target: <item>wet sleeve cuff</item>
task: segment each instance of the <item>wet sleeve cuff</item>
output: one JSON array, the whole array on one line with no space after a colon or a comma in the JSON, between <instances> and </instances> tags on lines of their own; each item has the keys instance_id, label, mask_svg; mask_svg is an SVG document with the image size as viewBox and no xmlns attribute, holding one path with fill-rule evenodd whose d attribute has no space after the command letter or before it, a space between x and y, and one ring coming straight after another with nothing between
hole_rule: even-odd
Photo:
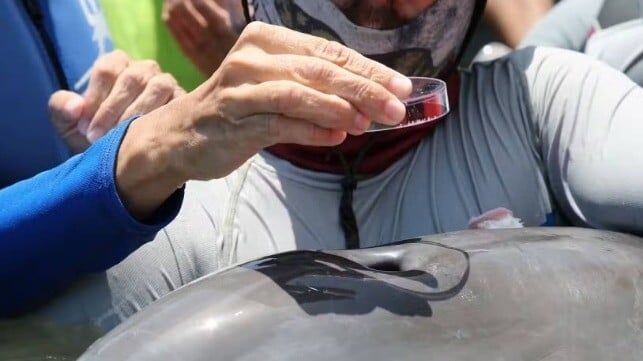
<instances>
[{"instance_id":1,"label":"wet sleeve cuff","mask_svg":"<svg viewBox=\"0 0 643 361\"><path fill-rule=\"evenodd\" d=\"M134 117L121 123L105 136L102 141L106 142L103 152L102 160L99 173L98 181L104 183L100 185L109 191L104 193L105 201L112 210L121 220L125 222L125 226L132 232L142 234L156 233L174 219L177 215L181 207L184 195L184 190L185 186L179 189L170 196L158 209L147 222L142 222L133 217L126 208L121 199L116 188L115 171L118 151L128 128L139 117Z\"/></svg>"}]
</instances>

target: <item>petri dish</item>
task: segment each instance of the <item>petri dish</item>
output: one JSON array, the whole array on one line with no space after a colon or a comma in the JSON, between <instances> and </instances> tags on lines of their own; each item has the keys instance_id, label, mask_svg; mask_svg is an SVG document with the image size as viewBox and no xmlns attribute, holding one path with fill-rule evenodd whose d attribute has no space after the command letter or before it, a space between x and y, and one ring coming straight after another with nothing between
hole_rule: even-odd
<instances>
[{"instance_id":1,"label":"petri dish","mask_svg":"<svg viewBox=\"0 0 643 361\"><path fill-rule=\"evenodd\" d=\"M446 83L439 79L423 77L409 77L413 85L413 90L409 98L402 101L406 107L406 115L404 119L400 124L392 126L378 123L374 120L367 132L374 132L404 128L423 124L437 120L448 114L450 110L449 105Z\"/></svg>"}]
</instances>

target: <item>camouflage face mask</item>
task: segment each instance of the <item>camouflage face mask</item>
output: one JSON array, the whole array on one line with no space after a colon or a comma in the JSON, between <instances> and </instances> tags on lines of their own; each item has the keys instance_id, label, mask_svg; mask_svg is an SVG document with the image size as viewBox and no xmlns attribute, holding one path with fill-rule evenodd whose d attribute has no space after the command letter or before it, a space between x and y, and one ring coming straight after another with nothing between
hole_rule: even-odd
<instances>
[{"instance_id":1,"label":"camouflage face mask","mask_svg":"<svg viewBox=\"0 0 643 361\"><path fill-rule=\"evenodd\" d=\"M251 18L271 24L284 26L297 31L310 34L342 43L368 57L410 76L435 76L456 61L472 23L485 1L473 0L438 0L417 17L401 27L388 30L380 30L359 26L352 22L330 0L249 0L246 9Z\"/></svg>"}]
</instances>

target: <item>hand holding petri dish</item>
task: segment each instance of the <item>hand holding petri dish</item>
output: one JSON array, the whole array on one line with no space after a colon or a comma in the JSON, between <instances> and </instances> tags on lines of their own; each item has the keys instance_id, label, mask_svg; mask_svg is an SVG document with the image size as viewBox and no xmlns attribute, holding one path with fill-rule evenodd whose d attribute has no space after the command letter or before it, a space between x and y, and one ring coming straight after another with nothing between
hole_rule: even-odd
<instances>
[{"instance_id":1,"label":"hand holding petri dish","mask_svg":"<svg viewBox=\"0 0 643 361\"><path fill-rule=\"evenodd\" d=\"M374 132L404 128L424 124L436 120L448 114L450 110L449 105L446 83L440 79L421 77L409 77L413 85L413 90L409 98L402 101L406 107L406 115L404 119L400 124L393 126L381 124L374 121L366 132Z\"/></svg>"}]
</instances>

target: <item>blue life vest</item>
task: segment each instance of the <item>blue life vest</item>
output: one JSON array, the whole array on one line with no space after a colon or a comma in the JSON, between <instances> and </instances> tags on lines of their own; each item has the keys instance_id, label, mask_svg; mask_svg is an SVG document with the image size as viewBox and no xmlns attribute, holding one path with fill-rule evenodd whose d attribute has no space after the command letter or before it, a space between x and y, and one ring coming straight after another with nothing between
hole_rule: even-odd
<instances>
[{"instance_id":1,"label":"blue life vest","mask_svg":"<svg viewBox=\"0 0 643 361\"><path fill-rule=\"evenodd\" d=\"M69 157L69 152L51 125L47 111L47 104L51 94L60 89L67 89L82 93L87 86L91 66L99 56L112 50L113 46L107 26L97 0L0 0L0 188L29 177L63 162Z\"/></svg>"}]
</instances>

